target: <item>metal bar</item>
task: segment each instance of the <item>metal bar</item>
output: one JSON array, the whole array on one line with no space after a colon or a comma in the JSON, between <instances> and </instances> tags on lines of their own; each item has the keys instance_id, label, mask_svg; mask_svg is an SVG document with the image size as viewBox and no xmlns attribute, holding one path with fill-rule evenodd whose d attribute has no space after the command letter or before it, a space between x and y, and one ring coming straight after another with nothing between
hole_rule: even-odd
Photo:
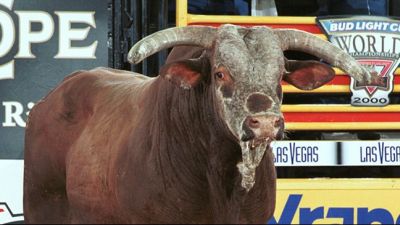
<instances>
[{"instance_id":1,"label":"metal bar","mask_svg":"<svg viewBox=\"0 0 400 225\"><path fill-rule=\"evenodd\" d=\"M176 26L178 27L187 26L188 24L188 15L189 17L188 10L188 4L187 0L176 0Z\"/></svg>"},{"instance_id":2,"label":"metal bar","mask_svg":"<svg viewBox=\"0 0 400 225\"><path fill-rule=\"evenodd\" d=\"M322 131L323 130L336 131L341 130L339 131L358 130L400 130L400 122L285 122L285 129L291 131L298 130L296 131L303 130L318 130Z\"/></svg>"},{"instance_id":3,"label":"metal bar","mask_svg":"<svg viewBox=\"0 0 400 225\"><path fill-rule=\"evenodd\" d=\"M168 0L161 0L161 3L158 5L160 6L158 18L158 30L162 30L168 27ZM167 50L164 50L159 52L157 58L158 62L158 67L160 67L164 64L167 57Z\"/></svg>"},{"instance_id":4,"label":"metal bar","mask_svg":"<svg viewBox=\"0 0 400 225\"><path fill-rule=\"evenodd\" d=\"M330 178L320 178L316 179L277 179L277 189L282 190L299 190L299 186L303 189L316 190L322 190L320 189L329 190L385 190L396 190L400 189L400 179L382 178L378 178L370 179L372 178L346 179L339 178L334 179Z\"/></svg>"},{"instance_id":5,"label":"metal bar","mask_svg":"<svg viewBox=\"0 0 400 225\"><path fill-rule=\"evenodd\" d=\"M121 69L122 67L122 56L121 58L122 51L120 43L123 36L122 29L123 31L122 22L122 13L121 13L123 9L122 2L120 1L114 1L114 24L113 35L114 37L113 41L114 61L114 68Z\"/></svg>"},{"instance_id":6,"label":"metal bar","mask_svg":"<svg viewBox=\"0 0 400 225\"><path fill-rule=\"evenodd\" d=\"M282 89L284 93L350 93L350 86L348 85L326 85L316 89L307 91L303 90L301 90L291 85L282 85ZM400 91L400 85L394 85L393 92L394 93L399 93Z\"/></svg>"},{"instance_id":7,"label":"metal bar","mask_svg":"<svg viewBox=\"0 0 400 225\"><path fill-rule=\"evenodd\" d=\"M320 113L327 112L400 112L400 105L388 105L384 107L358 107L360 106L355 107L350 105L328 104L329 105L307 104L303 104L301 105L282 105L281 109L283 113L284 112L322 112Z\"/></svg>"},{"instance_id":8,"label":"metal bar","mask_svg":"<svg viewBox=\"0 0 400 225\"><path fill-rule=\"evenodd\" d=\"M137 42L141 39L142 26L141 23L141 13L142 15L141 9L142 9L140 1L134 0L135 1L131 1L131 10L130 10L133 21L131 29L131 40L129 48L131 47ZM134 71L139 73L143 73L142 69L142 65L138 65L131 65L131 71Z\"/></svg>"},{"instance_id":9,"label":"metal bar","mask_svg":"<svg viewBox=\"0 0 400 225\"><path fill-rule=\"evenodd\" d=\"M108 31L107 35L108 41L108 66L113 68L115 67L114 56L114 29L115 11L114 13L115 7L115 0L109 0L108 3Z\"/></svg>"},{"instance_id":10,"label":"metal bar","mask_svg":"<svg viewBox=\"0 0 400 225\"><path fill-rule=\"evenodd\" d=\"M221 15L205 15L187 14L187 17L181 16L183 18L178 18L176 19L187 19L182 21L187 23L185 24L198 23L227 23L248 24L297 24L316 25L316 17L288 17L282 16L277 17L273 16L245 16L231 15L227 16ZM184 11L184 8L180 9ZM186 1L187 0L181 0Z\"/></svg>"},{"instance_id":11,"label":"metal bar","mask_svg":"<svg viewBox=\"0 0 400 225\"><path fill-rule=\"evenodd\" d=\"M142 29L141 34L142 34L141 38L142 38L148 35L149 31L149 27L148 23L149 21L148 14L148 10L147 5L148 1L146 0L141 0L142 13L141 20L141 25ZM142 73L146 75L148 74L148 59L144 59L142 62Z\"/></svg>"},{"instance_id":12,"label":"metal bar","mask_svg":"<svg viewBox=\"0 0 400 225\"><path fill-rule=\"evenodd\" d=\"M338 68L334 67L336 68L333 68L335 72L336 75L348 75L348 74ZM397 68L394 73L396 76L400 76L400 68Z\"/></svg>"}]
</instances>

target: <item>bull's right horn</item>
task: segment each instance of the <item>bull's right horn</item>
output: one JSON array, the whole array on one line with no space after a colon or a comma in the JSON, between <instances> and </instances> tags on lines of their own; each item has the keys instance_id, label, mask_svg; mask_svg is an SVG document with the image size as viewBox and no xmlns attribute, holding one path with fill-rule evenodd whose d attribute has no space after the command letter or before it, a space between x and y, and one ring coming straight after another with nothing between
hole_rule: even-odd
<instances>
[{"instance_id":1,"label":"bull's right horn","mask_svg":"<svg viewBox=\"0 0 400 225\"><path fill-rule=\"evenodd\" d=\"M216 28L204 26L188 26L186 27L176 27L163 30L157 32L144 38L136 43L130 50L128 54L128 61L133 64L137 64L147 57L155 53L164 49L172 47L178 45L191 45L200 46L206 48L210 48L216 36Z\"/></svg>"},{"instance_id":2,"label":"bull's right horn","mask_svg":"<svg viewBox=\"0 0 400 225\"><path fill-rule=\"evenodd\" d=\"M332 65L338 67L346 72L356 80L362 83L372 83L370 82L377 78L373 76L352 57L342 50L331 43L309 33L303 31L290 29L275 29L274 33L278 36L281 43L281 47L283 51L288 50L293 50L302 51L311 54L320 58Z\"/></svg>"}]
</instances>

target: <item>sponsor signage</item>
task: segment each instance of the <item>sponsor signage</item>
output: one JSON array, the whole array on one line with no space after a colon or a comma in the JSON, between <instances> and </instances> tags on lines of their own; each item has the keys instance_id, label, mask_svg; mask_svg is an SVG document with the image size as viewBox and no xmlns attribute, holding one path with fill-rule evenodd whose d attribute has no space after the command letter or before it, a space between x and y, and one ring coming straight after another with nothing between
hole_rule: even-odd
<instances>
[{"instance_id":1,"label":"sponsor signage","mask_svg":"<svg viewBox=\"0 0 400 225\"><path fill-rule=\"evenodd\" d=\"M377 166L400 166L400 141L353 141L349 142L342 143L342 164L352 166L356 165Z\"/></svg>"},{"instance_id":2,"label":"sponsor signage","mask_svg":"<svg viewBox=\"0 0 400 225\"><path fill-rule=\"evenodd\" d=\"M274 161L276 166L330 166L337 165L337 143L333 141L278 141L273 143L271 146L275 157Z\"/></svg>"},{"instance_id":3,"label":"sponsor signage","mask_svg":"<svg viewBox=\"0 0 400 225\"><path fill-rule=\"evenodd\" d=\"M267 224L372 224L400 224L400 210L399 206L400 198L400 179L279 179L277 186L277 203L274 216Z\"/></svg>"},{"instance_id":4,"label":"sponsor signage","mask_svg":"<svg viewBox=\"0 0 400 225\"><path fill-rule=\"evenodd\" d=\"M108 1L100 0L71 0L67 1L59 0L0 0L0 159L23 159L24 130L28 113L36 102L42 98L66 76L76 70L93 68L97 66L107 66L108 58L107 38L108 30Z\"/></svg>"},{"instance_id":5,"label":"sponsor signage","mask_svg":"<svg viewBox=\"0 0 400 225\"><path fill-rule=\"evenodd\" d=\"M24 130L29 112L37 101L42 98L68 75L76 70L85 69L108 65L108 1L100 0L93 0L89 1L83 0L0 0L0 224L10 223L23 221L22 193L23 181Z\"/></svg>"},{"instance_id":6,"label":"sponsor signage","mask_svg":"<svg viewBox=\"0 0 400 225\"><path fill-rule=\"evenodd\" d=\"M368 86L360 84L351 77L351 90L353 94L351 100L352 105L359 106L384 106L389 104L389 94L393 91L394 77L394 73L400 62L400 19L370 16L354 16L352 17L326 17L318 18L317 21L329 38L329 41L348 53L356 59L371 72L383 77L385 84L381 86Z\"/></svg>"},{"instance_id":7,"label":"sponsor signage","mask_svg":"<svg viewBox=\"0 0 400 225\"><path fill-rule=\"evenodd\" d=\"M276 166L288 167L293 166L377 166L400 166L400 140L383 140L381 141L345 141L341 142L331 141L276 141L271 144L272 150L274 154L274 161Z\"/></svg>"},{"instance_id":8,"label":"sponsor signage","mask_svg":"<svg viewBox=\"0 0 400 225\"><path fill-rule=\"evenodd\" d=\"M23 213L23 167L23 160L0 160L0 179L1 183L0 188L0 224L12 223L16 222L20 222L24 220Z\"/></svg>"}]
</instances>

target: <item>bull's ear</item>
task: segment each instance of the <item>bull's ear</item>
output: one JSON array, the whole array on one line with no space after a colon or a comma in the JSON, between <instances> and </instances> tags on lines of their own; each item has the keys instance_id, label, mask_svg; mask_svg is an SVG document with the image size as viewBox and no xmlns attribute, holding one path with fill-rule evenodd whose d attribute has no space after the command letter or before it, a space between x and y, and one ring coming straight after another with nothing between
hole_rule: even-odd
<instances>
[{"instance_id":1,"label":"bull's ear","mask_svg":"<svg viewBox=\"0 0 400 225\"><path fill-rule=\"evenodd\" d=\"M189 89L197 85L200 81L202 76L201 73L201 69L198 64L197 59L187 59L189 60L184 60L167 64L162 67L160 71L160 75L167 79L176 85L184 89Z\"/></svg>"},{"instance_id":2,"label":"bull's ear","mask_svg":"<svg viewBox=\"0 0 400 225\"><path fill-rule=\"evenodd\" d=\"M325 84L329 82L334 78L335 74L334 70L329 66L323 63L313 60L307 61L287 60L285 67L288 72L283 76L283 80L302 90L312 90L320 87Z\"/></svg>"}]
</instances>

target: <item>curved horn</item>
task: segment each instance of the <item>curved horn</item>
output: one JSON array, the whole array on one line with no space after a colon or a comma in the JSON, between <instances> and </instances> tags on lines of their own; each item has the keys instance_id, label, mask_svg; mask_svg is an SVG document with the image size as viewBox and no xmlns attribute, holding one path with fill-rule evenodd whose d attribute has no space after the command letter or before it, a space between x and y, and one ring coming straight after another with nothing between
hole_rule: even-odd
<instances>
[{"instance_id":1,"label":"curved horn","mask_svg":"<svg viewBox=\"0 0 400 225\"><path fill-rule=\"evenodd\" d=\"M306 32L298 30L286 29L275 29L274 33L278 36L281 43L281 47L283 51L288 50L295 50L305 52L316 56L324 60L330 64L334 66L338 67L345 71L356 80L363 83L370 83L372 79L371 74L363 67L352 57L342 50L331 43L320 38L316 36Z\"/></svg>"},{"instance_id":2,"label":"curved horn","mask_svg":"<svg viewBox=\"0 0 400 225\"><path fill-rule=\"evenodd\" d=\"M216 35L216 29L212 27L202 26L190 26L186 27L176 27L163 30L157 32L144 38L136 43L130 50L128 54L128 61L131 63L136 64L140 62L147 57L155 53L164 49L172 47L178 45L195 45L207 48L211 47Z\"/></svg>"}]
</instances>

